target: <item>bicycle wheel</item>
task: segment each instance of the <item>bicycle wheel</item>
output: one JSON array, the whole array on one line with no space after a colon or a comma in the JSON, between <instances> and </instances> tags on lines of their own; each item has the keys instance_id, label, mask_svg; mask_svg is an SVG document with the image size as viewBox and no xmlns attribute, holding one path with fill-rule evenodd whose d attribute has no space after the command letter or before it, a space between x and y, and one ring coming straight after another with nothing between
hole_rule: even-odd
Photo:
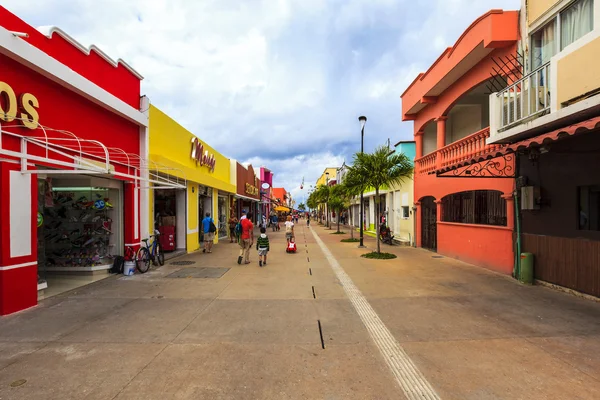
<instances>
[{"instance_id":1,"label":"bicycle wheel","mask_svg":"<svg viewBox=\"0 0 600 400\"><path fill-rule=\"evenodd\" d=\"M136 262L136 267L140 273L144 273L148 271L150 267L150 255L148 249L145 247L140 247L140 248L137 253Z\"/></svg>"},{"instance_id":2,"label":"bicycle wheel","mask_svg":"<svg viewBox=\"0 0 600 400\"><path fill-rule=\"evenodd\" d=\"M157 242L155 250L156 254L156 257L160 266L163 266L165 262L164 255L160 246Z\"/></svg>"}]
</instances>

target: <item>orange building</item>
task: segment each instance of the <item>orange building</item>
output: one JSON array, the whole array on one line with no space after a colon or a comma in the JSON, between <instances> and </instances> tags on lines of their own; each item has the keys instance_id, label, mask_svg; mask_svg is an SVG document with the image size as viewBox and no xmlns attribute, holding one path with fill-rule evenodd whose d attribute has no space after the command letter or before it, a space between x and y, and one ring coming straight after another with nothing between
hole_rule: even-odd
<instances>
[{"instance_id":1,"label":"orange building","mask_svg":"<svg viewBox=\"0 0 600 400\"><path fill-rule=\"evenodd\" d=\"M285 188L272 188L272 201L278 205L283 206L288 206L288 194Z\"/></svg>"},{"instance_id":2,"label":"orange building","mask_svg":"<svg viewBox=\"0 0 600 400\"><path fill-rule=\"evenodd\" d=\"M441 254L508 274L512 272L514 264L513 236L514 216L514 158L510 155L495 157L495 151L503 145L486 145L490 130L489 95L512 79L517 69L518 11L492 10L474 21L451 48L446 49L427 71L419 75L401 96L403 121L414 121L414 134L416 145L414 188L414 198L417 209L417 245L436 251Z\"/></svg>"}]
</instances>

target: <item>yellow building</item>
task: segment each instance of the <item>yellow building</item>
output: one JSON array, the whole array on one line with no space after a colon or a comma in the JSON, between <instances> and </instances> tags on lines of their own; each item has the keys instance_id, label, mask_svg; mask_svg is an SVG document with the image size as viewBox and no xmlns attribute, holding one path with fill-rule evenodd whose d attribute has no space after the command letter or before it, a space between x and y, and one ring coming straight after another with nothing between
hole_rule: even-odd
<instances>
[{"instance_id":1,"label":"yellow building","mask_svg":"<svg viewBox=\"0 0 600 400\"><path fill-rule=\"evenodd\" d=\"M331 181L336 179L336 176L337 168L333 167L327 167L323 172L316 182L316 187L327 184L328 180Z\"/></svg>"},{"instance_id":2,"label":"yellow building","mask_svg":"<svg viewBox=\"0 0 600 400\"><path fill-rule=\"evenodd\" d=\"M150 219L149 230L174 225L176 249L191 252L199 249L203 234L201 222L207 212L213 217L218 230L214 243L227 236L227 221L229 217L231 198L236 191L235 175L231 170L231 163L229 159L218 152L156 107L150 105L149 114L149 163L155 162L168 167L168 171L162 170L170 180L177 179L185 182L186 189L169 189L155 185L149 196L149 214Z\"/></svg>"}]
</instances>

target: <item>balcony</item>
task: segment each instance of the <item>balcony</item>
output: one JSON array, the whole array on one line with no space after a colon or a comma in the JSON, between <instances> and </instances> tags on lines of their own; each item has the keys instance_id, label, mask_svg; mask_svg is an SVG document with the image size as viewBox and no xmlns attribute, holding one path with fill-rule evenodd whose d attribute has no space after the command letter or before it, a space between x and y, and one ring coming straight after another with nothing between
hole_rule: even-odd
<instances>
[{"instance_id":1,"label":"balcony","mask_svg":"<svg viewBox=\"0 0 600 400\"><path fill-rule=\"evenodd\" d=\"M495 111L499 114L498 131L502 131L531 120L550 112L550 98L551 94L549 82L550 80L550 62L539 67L496 94L497 100L494 105L500 109Z\"/></svg>"},{"instance_id":2,"label":"balcony","mask_svg":"<svg viewBox=\"0 0 600 400\"><path fill-rule=\"evenodd\" d=\"M415 160L415 173L418 175L425 175L455 168L475 162L483 160L497 152L505 146L500 144L486 144L486 140L490 135L490 129L488 127L454 142L420 158Z\"/></svg>"}]
</instances>

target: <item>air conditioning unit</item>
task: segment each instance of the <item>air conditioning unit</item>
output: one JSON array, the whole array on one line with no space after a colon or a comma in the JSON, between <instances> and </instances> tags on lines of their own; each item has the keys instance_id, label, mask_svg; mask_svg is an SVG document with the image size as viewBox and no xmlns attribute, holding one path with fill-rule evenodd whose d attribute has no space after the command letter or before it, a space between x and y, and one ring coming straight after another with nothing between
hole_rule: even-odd
<instances>
[{"instance_id":1,"label":"air conditioning unit","mask_svg":"<svg viewBox=\"0 0 600 400\"><path fill-rule=\"evenodd\" d=\"M540 209L541 198L540 187L536 186L525 186L521 188L521 210L536 210Z\"/></svg>"}]
</instances>

